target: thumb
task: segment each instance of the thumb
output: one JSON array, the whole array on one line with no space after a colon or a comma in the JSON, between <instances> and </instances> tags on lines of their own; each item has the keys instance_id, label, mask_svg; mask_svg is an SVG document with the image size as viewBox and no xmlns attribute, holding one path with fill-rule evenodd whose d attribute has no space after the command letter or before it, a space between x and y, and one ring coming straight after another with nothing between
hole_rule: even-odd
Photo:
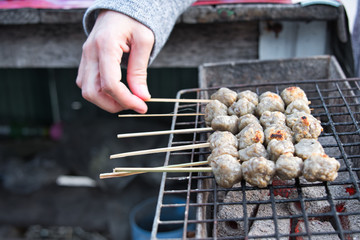
<instances>
[{"instance_id":1,"label":"thumb","mask_svg":"<svg viewBox=\"0 0 360 240\"><path fill-rule=\"evenodd\" d=\"M130 52L129 57L127 71L127 80L129 87L133 94L144 100L150 99L150 95L147 84L147 69L150 55L153 45L153 38L146 41L137 41L132 43Z\"/></svg>"}]
</instances>

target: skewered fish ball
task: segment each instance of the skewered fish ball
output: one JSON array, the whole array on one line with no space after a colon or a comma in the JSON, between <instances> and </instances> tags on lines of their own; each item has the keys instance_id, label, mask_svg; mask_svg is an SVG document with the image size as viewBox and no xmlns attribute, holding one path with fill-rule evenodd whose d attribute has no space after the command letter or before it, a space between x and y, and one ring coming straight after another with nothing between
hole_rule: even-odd
<instances>
[{"instance_id":1,"label":"skewered fish ball","mask_svg":"<svg viewBox=\"0 0 360 240\"><path fill-rule=\"evenodd\" d=\"M302 112L295 112L289 115L286 115L286 125L291 128L294 126L294 125L298 120L300 118L303 116L304 116L308 117L312 115Z\"/></svg>"},{"instance_id":2,"label":"skewered fish ball","mask_svg":"<svg viewBox=\"0 0 360 240\"><path fill-rule=\"evenodd\" d=\"M267 91L263 93L259 96L259 101L261 102L262 100L266 98L270 98L274 100L275 101L279 101L283 103L284 103L281 97L279 97L281 96L275 93L270 91Z\"/></svg>"},{"instance_id":3,"label":"skewered fish ball","mask_svg":"<svg viewBox=\"0 0 360 240\"><path fill-rule=\"evenodd\" d=\"M238 133L238 127L237 123L238 117L234 115L230 116L224 116L220 115L222 116L217 116L213 119L211 123L211 127L215 130L224 131L228 131L234 134Z\"/></svg>"},{"instance_id":4,"label":"skewered fish ball","mask_svg":"<svg viewBox=\"0 0 360 240\"><path fill-rule=\"evenodd\" d=\"M230 155L225 154L217 157L212 160L210 164L213 173L215 177L215 179L218 185L225 188L229 188L231 187L236 183L240 182L240 181L242 177L241 165L238 160L234 157Z\"/></svg>"},{"instance_id":5,"label":"skewered fish ball","mask_svg":"<svg viewBox=\"0 0 360 240\"><path fill-rule=\"evenodd\" d=\"M257 187L262 188L266 187L271 183L273 178L275 174L275 163L263 157L254 157L249 160L242 163L242 170L243 178L250 184Z\"/></svg>"},{"instance_id":6,"label":"skewered fish ball","mask_svg":"<svg viewBox=\"0 0 360 240\"><path fill-rule=\"evenodd\" d=\"M269 127L272 125L277 124L281 125L281 124L285 125L286 117L282 112L276 111L270 112L272 111L266 111L261 115L260 120L261 125L265 128Z\"/></svg>"},{"instance_id":7,"label":"skewered fish ball","mask_svg":"<svg viewBox=\"0 0 360 240\"><path fill-rule=\"evenodd\" d=\"M334 158L332 158L325 154L321 154L313 153L309 158L304 161L304 164L303 175L306 180L311 182L318 181L334 181L336 178L338 174L337 172L340 167L340 163Z\"/></svg>"},{"instance_id":8,"label":"skewered fish ball","mask_svg":"<svg viewBox=\"0 0 360 240\"><path fill-rule=\"evenodd\" d=\"M227 131L216 131L210 135L208 139L208 141L210 144L210 149L212 150L219 147L234 146L236 149L238 146L238 139L231 133Z\"/></svg>"},{"instance_id":9,"label":"skewered fish ball","mask_svg":"<svg viewBox=\"0 0 360 240\"><path fill-rule=\"evenodd\" d=\"M244 98L242 98L232 104L228 109L228 114L231 115L235 115L239 117L248 114L253 114L255 111L256 107L253 103L248 100Z\"/></svg>"},{"instance_id":10,"label":"skewered fish ball","mask_svg":"<svg viewBox=\"0 0 360 240\"><path fill-rule=\"evenodd\" d=\"M322 126L320 121L311 115L304 115L298 119L293 126L292 129L294 133L294 137L296 142L299 142L301 139L306 138L310 138L317 139L323 130Z\"/></svg>"},{"instance_id":11,"label":"skewered fish ball","mask_svg":"<svg viewBox=\"0 0 360 240\"><path fill-rule=\"evenodd\" d=\"M236 137L239 139L239 144L238 142L239 149L243 149L255 143L263 143L264 141L264 134L263 129L261 125L257 123L253 123L248 125L243 129L240 132Z\"/></svg>"},{"instance_id":12,"label":"skewered fish ball","mask_svg":"<svg viewBox=\"0 0 360 240\"><path fill-rule=\"evenodd\" d=\"M237 149L233 146L222 146L224 147L219 147L212 150L211 154L209 155L207 159L209 163L213 161L213 159L221 155L228 154L226 155L230 155L236 158L240 157L239 156L239 153Z\"/></svg>"},{"instance_id":13,"label":"skewered fish ball","mask_svg":"<svg viewBox=\"0 0 360 240\"><path fill-rule=\"evenodd\" d=\"M257 117L252 114L247 114L243 116L242 115L239 119L238 117L238 130L240 131L248 125L252 123L260 123Z\"/></svg>"},{"instance_id":14,"label":"skewered fish ball","mask_svg":"<svg viewBox=\"0 0 360 240\"><path fill-rule=\"evenodd\" d=\"M269 97L265 97L263 98L262 98L257 106L256 111L257 115L260 116L266 111L275 111L284 112L285 110L285 108L284 103L280 97L278 98Z\"/></svg>"},{"instance_id":15,"label":"skewered fish ball","mask_svg":"<svg viewBox=\"0 0 360 240\"><path fill-rule=\"evenodd\" d=\"M205 115L205 122L207 126L211 126L211 123L212 121L216 116L227 115L227 106L219 101L217 100L213 100L215 101L210 101L206 106L204 111Z\"/></svg>"},{"instance_id":16,"label":"skewered fish ball","mask_svg":"<svg viewBox=\"0 0 360 240\"><path fill-rule=\"evenodd\" d=\"M325 152L321 144L318 140L314 139L309 139L303 138L305 139L301 139L294 147L295 147L295 154L305 160L310 157L313 153L320 154L325 154Z\"/></svg>"},{"instance_id":17,"label":"skewered fish ball","mask_svg":"<svg viewBox=\"0 0 360 240\"><path fill-rule=\"evenodd\" d=\"M291 153L292 155L295 151L295 148L292 142L288 140L282 140L280 141L276 139L272 139L268 144L267 146L267 150L270 156L270 159L276 162L280 156L281 155L287 153Z\"/></svg>"},{"instance_id":18,"label":"skewered fish ball","mask_svg":"<svg viewBox=\"0 0 360 240\"><path fill-rule=\"evenodd\" d=\"M303 168L303 161L301 158L293 156L293 154L291 153L286 153L282 155L281 155L276 162L276 173L279 178L283 180L288 180L299 177L301 176Z\"/></svg>"},{"instance_id":19,"label":"skewered fish ball","mask_svg":"<svg viewBox=\"0 0 360 240\"><path fill-rule=\"evenodd\" d=\"M289 87L284 89L280 94L282 98L286 105L288 105L292 102L299 99L303 100L307 102L309 102L305 93L301 88L294 86L293 87Z\"/></svg>"},{"instance_id":20,"label":"skewered fish ball","mask_svg":"<svg viewBox=\"0 0 360 240\"><path fill-rule=\"evenodd\" d=\"M293 142L293 138L291 129L285 125L271 125L270 127L266 128L264 132L265 138L265 143L268 144L273 139L280 140L278 141L287 140Z\"/></svg>"},{"instance_id":21,"label":"skewered fish ball","mask_svg":"<svg viewBox=\"0 0 360 240\"><path fill-rule=\"evenodd\" d=\"M310 106L309 108L308 101L303 101L305 100L297 99L299 100L295 100L292 102L286 107L285 114L289 114L287 115L297 112L303 112L309 114L311 113Z\"/></svg>"},{"instance_id":22,"label":"skewered fish ball","mask_svg":"<svg viewBox=\"0 0 360 240\"><path fill-rule=\"evenodd\" d=\"M244 98L253 103L255 106L258 105L259 100L258 99L258 95L255 93L249 90L244 90L246 91L243 91L237 94L237 99L241 99Z\"/></svg>"},{"instance_id":23,"label":"skewered fish ball","mask_svg":"<svg viewBox=\"0 0 360 240\"><path fill-rule=\"evenodd\" d=\"M254 157L263 157L268 158L268 153L263 144L259 143L255 143L245 148L238 151L238 153L240 161L247 161Z\"/></svg>"},{"instance_id":24,"label":"skewered fish ball","mask_svg":"<svg viewBox=\"0 0 360 240\"><path fill-rule=\"evenodd\" d=\"M213 94L212 94L210 98L213 100L217 100L221 102L227 106L228 107L232 105L237 99L237 93L234 91L227 88L220 88L220 89Z\"/></svg>"}]
</instances>

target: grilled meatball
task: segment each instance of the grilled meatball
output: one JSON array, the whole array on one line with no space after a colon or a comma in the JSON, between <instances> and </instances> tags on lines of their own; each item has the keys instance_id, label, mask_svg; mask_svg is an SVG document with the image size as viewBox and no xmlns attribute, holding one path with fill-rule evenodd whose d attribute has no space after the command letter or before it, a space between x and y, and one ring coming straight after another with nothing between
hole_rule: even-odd
<instances>
[{"instance_id":1,"label":"grilled meatball","mask_svg":"<svg viewBox=\"0 0 360 240\"><path fill-rule=\"evenodd\" d=\"M301 176L303 168L303 161L302 159L298 157L294 157L292 153L286 153L282 155L278 158L278 159L275 166L276 168L276 172L277 176L283 180L288 180L299 177Z\"/></svg>"},{"instance_id":2,"label":"grilled meatball","mask_svg":"<svg viewBox=\"0 0 360 240\"><path fill-rule=\"evenodd\" d=\"M300 118L303 116L304 116L308 117L312 115L302 112L295 112L289 115L286 115L286 125L291 128L293 127L293 126L296 122Z\"/></svg>"},{"instance_id":3,"label":"grilled meatball","mask_svg":"<svg viewBox=\"0 0 360 240\"><path fill-rule=\"evenodd\" d=\"M309 102L305 93L301 88L294 86L293 87L289 87L284 89L280 94L282 98L286 105L288 105L292 102L299 99L303 100L307 102Z\"/></svg>"},{"instance_id":4,"label":"grilled meatball","mask_svg":"<svg viewBox=\"0 0 360 240\"><path fill-rule=\"evenodd\" d=\"M221 88L213 94L211 95L211 99L214 100L218 100L224 104L228 107L232 105L236 100L237 98L237 94L236 92L231 90L227 88Z\"/></svg>"},{"instance_id":5,"label":"grilled meatball","mask_svg":"<svg viewBox=\"0 0 360 240\"><path fill-rule=\"evenodd\" d=\"M299 100L295 100L292 102L286 107L285 114L289 114L287 115L297 112L303 112L309 114L311 113L311 111L308 104L308 101L303 101L305 100L297 99Z\"/></svg>"},{"instance_id":6,"label":"grilled meatball","mask_svg":"<svg viewBox=\"0 0 360 240\"><path fill-rule=\"evenodd\" d=\"M325 154L323 154L313 153L309 158L304 161L304 164L303 175L306 180L311 182L318 181L334 181L338 175L337 172L340 167L340 163L334 158L332 158Z\"/></svg>"},{"instance_id":7,"label":"grilled meatball","mask_svg":"<svg viewBox=\"0 0 360 240\"><path fill-rule=\"evenodd\" d=\"M270 125L278 124L282 125L281 124L285 125L286 117L282 112L276 111L272 112L270 111L267 111L263 112L260 118L260 122L263 127L266 128L272 126Z\"/></svg>"},{"instance_id":8,"label":"grilled meatball","mask_svg":"<svg viewBox=\"0 0 360 240\"><path fill-rule=\"evenodd\" d=\"M235 183L240 182L242 176L241 165L238 160L234 157L230 155L225 154L217 157L212 160L210 164L211 167L216 181L219 186L226 188L231 188Z\"/></svg>"},{"instance_id":9,"label":"grilled meatball","mask_svg":"<svg viewBox=\"0 0 360 240\"><path fill-rule=\"evenodd\" d=\"M255 143L263 143L264 139L264 134L263 129L261 125L257 123L253 123L248 125L243 129L242 129L238 135L235 136L239 139L239 149L242 149Z\"/></svg>"},{"instance_id":10,"label":"grilled meatball","mask_svg":"<svg viewBox=\"0 0 360 240\"><path fill-rule=\"evenodd\" d=\"M238 117L238 130L240 131L248 125L252 123L259 123L259 120L252 114L247 114L243 116L242 115L239 119Z\"/></svg>"},{"instance_id":11,"label":"grilled meatball","mask_svg":"<svg viewBox=\"0 0 360 240\"><path fill-rule=\"evenodd\" d=\"M273 92L268 91L263 93L259 96L259 100L260 102L265 98L270 98L274 100L274 101L278 101L283 102L282 98L280 97L281 96Z\"/></svg>"},{"instance_id":12,"label":"grilled meatball","mask_svg":"<svg viewBox=\"0 0 360 240\"><path fill-rule=\"evenodd\" d=\"M267 150L270 156L270 159L276 162L278 160L279 156L283 154L288 153L294 154L295 150L295 148L292 142L288 140L281 140L273 139L268 143L267 148Z\"/></svg>"},{"instance_id":13,"label":"grilled meatball","mask_svg":"<svg viewBox=\"0 0 360 240\"><path fill-rule=\"evenodd\" d=\"M266 128L264 132L265 138L265 143L268 144L272 139L283 140L287 140L293 142L293 138L291 129L285 125L271 125L270 127Z\"/></svg>"},{"instance_id":14,"label":"grilled meatball","mask_svg":"<svg viewBox=\"0 0 360 240\"><path fill-rule=\"evenodd\" d=\"M213 100L215 101L210 101L206 106L204 111L205 115L205 122L207 126L211 126L211 123L212 121L216 116L227 115L227 106L217 100Z\"/></svg>"},{"instance_id":15,"label":"grilled meatball","mask_svg":"<svg viewBox=\"0 0 360 240\"><path fill-rule=\"evenodd\" d=\"M249 90L245 90L247 91L243 91L237 94L237 98L238 100L244 98L253 103L255 106L258 105L259 100L258 99L258 95L255 93Z\"/></svg>"},{"instance_id":16,"label":"grilled meatball","mask_svg":"<svg viewBox=\"0 0 360 240\"><path fill-rule=\"evenodd\" d=\"M303 138L305 139L301 139L294 147L295 147L295 152L296 156L300 157L305 160L310 157L313 153L320 154L324 154L325 152L320 142L315 139L309 139Z\"/></svg>"},{"instance_id":17,"label":"grilled meatball","mask_svg":"<svg viewBox=\"0 0 360 240\"><path fill-rule=\"evenodd\" d=\"M218 147L234 146L236 149L238 146L238 141L236 137L230 132L226 131L216 131L210 135L208 139L208 141L210 144L210 149L212 150Z\"/></svg>"},{"instance_id":18,"label":"grilled meatball","mask_svg":"<svg viewBox=\"0 0 360 240\"><path fill-rule=\"evenodd\" d=\"M265 148L263 144L259 143L255 143L243 149L239 150L238 154L241 161L247 161L251 159L253 157L263 157L268 158L268 153Z\"/></svg>"},{"instance_id":19,"label":"grilled meatball","mask_svg":"<svg viewBox=\"0 0 360 240\"><path fill-rule=\"evenodd\" d=\"M232 116L228 116L220 115L222 116L217 116L213 119L211 123L211 127L215 130L224 131L228 131L232 133L233 134L237 134L238 132L238 127L237 123L238 117L234 115Z\"/></svg>"},{"instance_id":20,"label":"grilled meatball","mask_svg":"<svg viewBox=\"0 0 360 240\"><path fill-rule=\"evenodd\" d=\"M231 115L235 115L239 117L248 114L253 114L255 111L256 107L253 103L248 100L244 98L242 98L235 102L228 108L228 114Z\"/></svg>"},{"instance_id":21,"label":"grilled meatball","mask_svg":"<svg viewBox=\"0 0 360 240\"><path fill-rule=\"evenodd\" d=\"M263 157L256 157L252 158L248 161L243 162L242 167L242 173L245 180L250 184L254 186L256 186L260 188L264 188L270 184L275 174L275 163Z\"/></svg>"},{"instance_id":22,"label":"grilled meatball","mask_svg":"<svg viewBox=\"0 0 360 240\"><path fill-rule=\"evenodd\" d=\"M260 116L266 111L275 111L284 112L285 110L284 103L279 96L279 98L278 98L266 97L261 100L260 101L256 108L256 112L258 116Z\"/></svg>"},{"instance_id":23,"label":"grilled meatball","mask_svg":"<svg viewBox=\"0 0 360 240\"><path fill-rule=\"evenodd\" d=\"M221 155L228 154L226 155L230 155L236 158L240 157L239 156L239 153L236 147L229 145L231 146L226 146L218 147L212 150L211 154L209 155L207 159L209 163L213 161L213 159Z\"/></svg>"},{"instance_id":24,"label":"grilled meatball","mask_svg":"<svg viewBox=\"0 0 360 240\"><path fill-rule=\"evenodd\" d=\"M317 139L323 130L322 126L320 121L311 115L304 115L298 119L293 126L292 129L294 133L294 137L296 142L299 142L301 139L306 138L310 138Z\"/></svg>"}]
</instances>

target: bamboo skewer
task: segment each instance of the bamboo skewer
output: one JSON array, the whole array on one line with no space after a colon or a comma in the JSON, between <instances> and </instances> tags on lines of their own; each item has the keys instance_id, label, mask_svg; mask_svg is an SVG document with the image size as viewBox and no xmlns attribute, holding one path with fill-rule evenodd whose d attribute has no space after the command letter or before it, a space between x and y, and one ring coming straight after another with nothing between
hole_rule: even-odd
<instances>
[{"instance_id":1,"label":"bamboo skewer","mask_svg":"<svg viewBox=\"0 0 360 240\"><path fill-rule=\"evenodd\" d=\"M152 98L148 100L145 101L148 102L169 102L190 103L207 103L213 100L207 99L177 99L161 98Z\"/></svg>"},{"instance_id":2,"label":"bamboo skewer","mask_svg":"<svg viewBox=\"0 0 360 240\"><path fill-rule=\"evenodd\" d=\"M168 167L156 168L146 167L142 168L138 167L126 167L117 169L127 172L212 172L211 167L205 167L187 168L166 168Z\"/></svg>"},{"instance_id":3,"label":"bamboo skewer","mask_svg":"<svg viewBox=\"0 0 360 240\"><path fill-rule=\"evenodd\" d=\"M118 133L117 138L126 138L132 137L149 136L159 135L174 134L191 133L196 132L205 132L214 130L210 127L205 127L207 128L197 128L185 129L171 130L157 131L147 132L131 133L119 134Z\"/></svg>"},{"instance_id":4,"label":"bamboo skewer","mask_svg":"<svg viewBox=\"0 0 360 240\"><path fill-rule=\"evenodd\" d=\"M122 177L139 174L145 173L147 173L143 171L141 172L121 172L122 168L115 168L113 173L108 173L100 174L100 179L105 178ZM180 164L177 164L165 166L155 167L156 169L171 168L180 168L185 167L198 166L208 164L208 161L202 161L200 162L196 162Z\"/></svg>"},{"instance_id":5,"label":"bamboo skewer","mask_svg":"<svg viewBox=\"0 0 360 240\"><path fill-rule=\"evenodd\" d=\"M202 116L206 114L202 113L176 113L178 114L172 113L168 113L170 114L119 114L118 117L171 117L175 116L179 117L186 116Z\"/></svg>"},{"instance_id":6,"label":"bamboo skewer","mask_svg":"<svg viewBox=\"0 0 360 240\"><path fill-rule=\"evenodd\" d=\"M143 155L156 153L167 152L176 151L193 149L209 147L211 145L208 143L199 143L201 144L196 144L180 146L172 147L161 148L144 150L129 152L124 153L114 154L110 156L110 159L119 158L130 156Z\"/></svg>"}]
</instances>

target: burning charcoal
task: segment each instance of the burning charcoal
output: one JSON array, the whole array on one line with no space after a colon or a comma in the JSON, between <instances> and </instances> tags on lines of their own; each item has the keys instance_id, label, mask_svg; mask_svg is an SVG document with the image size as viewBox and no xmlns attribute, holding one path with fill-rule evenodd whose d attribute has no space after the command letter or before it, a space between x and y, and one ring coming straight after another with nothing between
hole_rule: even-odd
<instances>
[{"instance_id":1,"label":"burning charcoal","mask_svg":"<svg viewBox=\"0 0 360 240\"><path fill-rule=\"evenodd\" d=\"M210 101L206 106L204 110L205 116L205 122L207 126L211 126L211 123L212 121L216 116L227 115L227 106L217 100L213 100L215 101Z\"/></svg>"},{"instance_id":2,"label":"burning charcoal","mask_svg":"<svg viewBox=\"0 0 360 240\"><path fill-rule=\"evenodd\" d=\"M237 134L238 132L238 128L237 123L238 117L234 115L233 116L229 116L221 115L222 116L217 116L213 119L211 123L211 127L215 130L222 131L228 131L232 133L233 134Z\"/></svg>"},{"instance_id":3,"label":"burning charcoal","mask_svg":"<svg viewBox=\"0 0 360 240\"><path fill-rule=\"evenodd\" d=\"M299 99L303 100L307 102L309 102L305 93L301 88L294 86L293 87L289 87L284 89L280 94L282 98L286 105L288 105L292 102Z\"/></svg>"},{"instance_id":4,"label":"burning charcoal","mask_svg":"<svg viewBox=\"0 0 360 240\"><path fill-rule=\"evenodd\" d=\"M217 218L219 220L217 226L217 237L238 236L244 236L245 232L244 225L244 220L240 218L245 218L244 217L243 198L243 191L229 191L224 200L224 203L233 203L235 204L224 205L220 205L218 209ZM245 201L256 201L267 200L269 197L269 190L253 190L251 191L246 191L245 193L246 197ZM245 204L246 207L247 217L254 217L257 209L258 204ZM241 185L239 182L232 187L240 187ZM249 228L249 221L247 225ZM240 219L242 220L236 220Z\"/></svg>"},{"instance_id":5,"label":"burning charcoal","mask_svg":"<svg viewBox=\"0 0 360 240\"><path fill-rule=\"evenodd\" d=\"M255 111L256 107L253 103L248 100L244 98L242 98L232 104L228 109L228 114L231 115L235 115L239 117L243 116L247 114L253 114Z\"/></svg>"},{"instance_id":6,"label":"burning charcoal","mask_svg":"<svg viewBox=\"0 0 360 240\"><path fill-rule=\"evenodd\" d=\"M335 240L340 239L337 234L335 229L333 227L330 222L324 221L314 220L310 220L308 225L309 229L311 237L311 239L320 240L327 239L331 240ZM298 233L306 233L306 229L304 221L299 221L296 227L297 234ZM322 232L334 232L334 234L329 234L317 235L311 234L312 233L320 233ZM307 235L303 236L302 235L302 239L308 239Z\"/></svg>"},{"instance_id":7,"label":"burning charcoal","mask_svg":"<svg viewBox=\"0 0 360 240\"><path fill-rule=\"evenodd\" d=\"M257 187L262 188L267 187L271 182L275 174L275 166L274 162L266 159L267 158L261 157L255 157L247 161L242 164L242 171L244 179L250 184Z\"/></svg>"},{"instance_id":8,"label":"burning charcoal","mask_svg":"<svg viewBox=\"0 0 360 240\"><path fill-rule=\"evenodd\" d=\"M330 158L328 155L324 154L317 154L313 153L309 158L304 161L304 164L303 175L306 180L311 182L318 181L334 181L337 176L337 172L340 167L340 163L334 158Z\"/></svg>"},{"instance_id":9,"label":"burning charcoal","mask_svg":"<svg viewBox=\"0 0 360 240\"><path fill-rule=\"evenodd\" d=\"M307 101L301 100L296 100L292 102L286 107L285 114L289 115L290 114L297 112L301 112L309 114L311 113L311 111Z\"/></svg>"},{"instance_id":10,"label":"burning charcoal","mask_svg":"<svg viewBox=\"0 0 360 240\"><path fill-rule=\"evenodd\" d=\"M269 127L272 125L278 124L281 125L285 125L286 117L282 112L276 111L272 112L270 111L266 111L261 115L260 120L261 125L265 128Z\"/></svg>"},{"instance_id":11,"label":"burning charcoal","mask_svg":"<svg viewBox=\"0 0 360 240\"><path fill-rule=\"evenodd\" d=\"M266 128L264 132L265 138L265 144L267 144L273 139L280 140L278 141L287 140L293 142L293 138L291 129L288 127L284 125L271 125L270 127Z\"/></svg>"},{"instance_id":12,"label":"burning charcoal","mask_svg":"<svg viewBox=\"0 0 360 240\"><path fill-rule=\"evenodd\" d=\"M247 161L251 159L253 157L263 157L268 158L268 153L262 143L255 143L243 149L239 150L239 157L241 161Z\"/></svg>"},{"instance_id":13,"label":"burning charcoal","mask_svg":"<svg viewBox=\"0 0 360 240\"><path fill-rule=\"evenodd\" d=\"M290 153L292 154L296 151L292 142L288 140L282 140L280 141L276 139L272 139L268 144L267 146L267 150L270 156L270 160L272 160L276 162L280 155L287 153Z\"/></svg>"},{"instance_id":14,"label":"burning charcoal","mask_svg":"<svg viewBox=\"0 0 360 240\"><path fill-rule=\"evenodd\" d=\"M255 220L252 225L250 230L248 234L249 237L263 236L261 239L264 239L264 236L269 235L275 234L275 225L274 220ZM290 214L287 207L286 203L276 203L275 207L276 213L273 213L271 204L260 204L256 216L258 218L267 217L271 217L275 214L278 216L289 216ZM291 229L291 223L290 219L277 219L277 230L279 234L289 234L289 230ZM285 237L281 237L279 238L285 240L290 238L287 236ZM265 239L273 239L268 237ZM254 238L259 239L261 238Z\"/></svg>"},{"instance_id":15,"label":"burning charcoal","mask_svg":"<svg viewBox=\"0 0 360 240\"><path fill-rule=\"evenodd\" d=\"M303 161L302 159L298 157L294 157L293 154L289 153L284 153L286 154L281 155L276 162L276 172L277 176L283 180L288 180L296 178L300 176L301 176L303 167Z\"/></svg>"},{"instance_id":16,"label":"burning charcoal","mask_svg":"<svg viewBox=\"0 0 360 240\"><path fill-rule=\"evenodd\" d=\"M244 90L246 91L243 91L237 94L237 98L238 100L244 98L253 103L255 106L258 105L259 100L258 99L258 95L255 93L249 90Z\"/></svg>"},{"instance_id":17,"label":"burning charcoal","mask_svg":"<svg viewBox=\"0 0 360 240\"><path fill-rule=\"evenodd\" d=\"M217 157L213 158L210 164L213 173L215 177L215 179L218 185L225 188L229 188L233 186L233 185L241 180L241 165L238 160L238 159L232 156L227 154L224 154Z\"/></svg>"},{"instance_id":18,"label":"burning charcoal","mask_svg":"<svg viewBox=\"0 0 360 240\"><path fill-rule=\"evenodd\" d=\"M212 150L218 147L230 146L234 146L236 149L238 146L238 139L231 133L227 131L216 131L210 135L208 139L208 141L210 144L210 149Z\"/></svg>"},{"instance_id":19,"label":"burning charcoal","mask_svg":"<svg viewBox=\"0 0 360 240\"><path fill-rule=\"evenodd\" d=\"M264 139L264 135L262 126L260 124L256 123L253 123L248 125L243 129L242 129L238 135L236 135L239 141L238 146L239 144L239 149L242 149L255 143L263 143Z\"/></svg>"},{"instance_id":20,"label":"burning charcoal","mask_svg":"<svg viewBox=\"0 0 360 240\"><path fill-rule=\"evenodd\" d=\"M357 200L349 200L344 203L337 204L336 208L338 212L343 212L350 213L350 215L345 215L341 217L340 218L341 224L344 230L356 231L359 232L360 230L360 222L359 215L355 214L351 215L351 213L358 213L360 210L360 202ZM352 234L345 234L346 239L360 239L360 233L354 233Z\"/></svg>"},{"instance_id":21,"label":"burning charcoal","mask_svg":"<svg viewBox=\"0 0 360 240\"><path fill-rule=\"evenodd\" d=\"M315 139L302 139L296 144L295 145L295 152L296 156L300 157L305 160L310 157L313 153L324 154L324 150L320 142Z\"/></svg>"},{"instance_id":22,"label":"burning charcoal","mask_svg":"<svg viewBox=\"0 0 360 240\"><path fill-rule=\"evenodd\" d=\"M248 125L252 123L260 123L256 116L255 116L252 114L247 114L243 116L242 115L239 119L238 117L238 127L239 131L240 131Z\"/></svg>"},{"instance_id":23,"label":"burning charcoal","mask_svg":"<svg viewBox=\"0 0 360 240\"><path fill-rule=\"evenodd\" d=\"M228 107L232 105L236 100L237 98L237 94L236 92L231 90L227 88L220 88L218 91L211 95L211 99L213 100L217 100L221 102L227 106Z\"/></svg>"}]
</instances>

